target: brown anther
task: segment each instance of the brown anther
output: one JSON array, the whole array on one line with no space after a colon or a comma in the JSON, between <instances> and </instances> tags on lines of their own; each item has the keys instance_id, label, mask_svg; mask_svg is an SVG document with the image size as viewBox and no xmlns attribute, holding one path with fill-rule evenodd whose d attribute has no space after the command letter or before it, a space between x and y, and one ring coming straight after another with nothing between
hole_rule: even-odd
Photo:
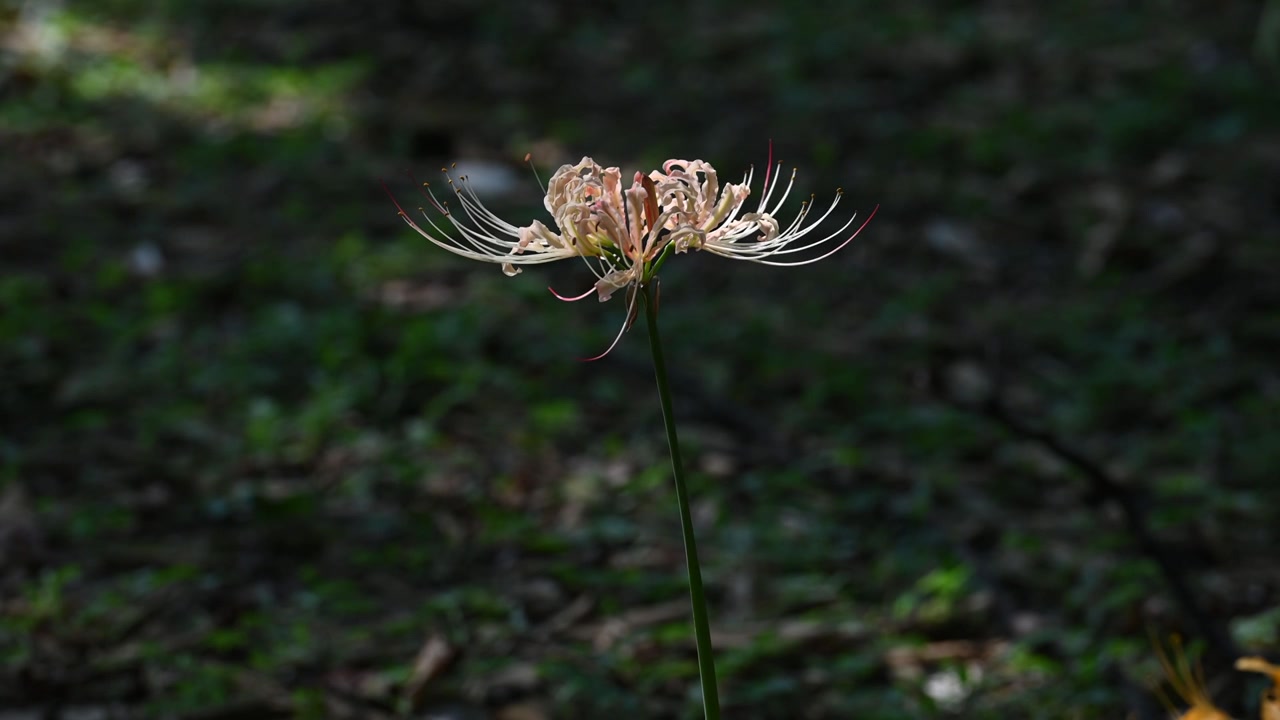
<instances>
[{"instance_id":1,"label":"brown anther","mask_svg":"<svg viewBox=\"0 0 1280 720\"><path fill-rule=\"evenodd\" d=\"M524 158L524 162L528 162L531 160L532 154L527 152Z\"/></svg>"},{"instance_id":2,"label":"brown anther","mask_svg":"<svg viewBox=\"0 0 1280 720\"><path fill-rule=\"evenodd\" d=\"M429 182L424 182L421 184L425 187L430 187L430 186Z\"/></svg>"},{"instance_id":3,"label":"brown anther","mask_svg":"<svg viewBox=\"0 0 1280 720\"><path fill-rule=\"evenodd\" d=\"M450 167L454 169L456 169L456 162L453 162Z\"/></svg>"},{"instance_id":4,"label":"brown anther","mask_svg":"<svg viewBox=\"0 0 1280 720\"><path fill-rule=\"evenodd\" d=\"M446 173L448 172L448 168L444 167L441 167L441 172L445 172Z\"/></svg>"}]
</instances>

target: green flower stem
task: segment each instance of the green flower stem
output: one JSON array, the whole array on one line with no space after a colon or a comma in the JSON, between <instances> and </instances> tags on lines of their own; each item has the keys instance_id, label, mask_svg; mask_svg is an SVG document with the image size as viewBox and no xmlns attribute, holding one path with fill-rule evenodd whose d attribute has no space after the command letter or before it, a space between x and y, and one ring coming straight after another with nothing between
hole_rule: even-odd
<instances>
[{"instance_id":1,"label":"green flower stem","mask_svg":"<svg viewBox=\"0 0 1280 720\"><path fill-rule=\"evenodd\" d=\"M671 394L657 324L658 303L656 293L657 279L653 278L642 285L641 298L645 307L651 349L656 379L673 467L674 480L684 542L705 718L709 720L720 720L720 712L706 601L701 575L687 490L672 406Z\"/></svg>"}]
</instances>

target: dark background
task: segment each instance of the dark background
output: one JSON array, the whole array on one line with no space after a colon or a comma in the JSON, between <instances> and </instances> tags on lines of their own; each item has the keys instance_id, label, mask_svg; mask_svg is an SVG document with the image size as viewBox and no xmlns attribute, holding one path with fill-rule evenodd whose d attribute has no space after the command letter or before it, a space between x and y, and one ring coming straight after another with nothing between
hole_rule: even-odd
<instances>
[{"instance_id":1,"label":"dark background","mask_svg":"<svg viewBox=\"0 0 1280 720\"><path fill-rule=\"evenodd\" d=\"M1280 352L1280 2L806 2L781 10L763 2L509 3L301 0L11 0L0 7L0 700L4 717L235 717L692 718L699 713L678 523L642 328L602 362L576 361L605 347L622 318L621 303L561 305L544 290L579 291L590 278L575 262L535 268L514 279L439 251L403 225L378 185L383 178L405 200L446 161L467 166L489 205L517 224L545 218L525 153L547 173L586 154L630 172L675 157L708 159L730 181L767 153L801 169L796 197L846 190L842 211L881 211L855 243L817 266L778 270L701 255L677 257L664 270L662 320L690 468L727 718L1164 717L1148 687L1160 677L1149 638L1179 633L1203 660L1216 698L1239 717L1253 717L1258 685L1230 672L1233 657L1277 647Z\"/></svg>"}]
</instances>

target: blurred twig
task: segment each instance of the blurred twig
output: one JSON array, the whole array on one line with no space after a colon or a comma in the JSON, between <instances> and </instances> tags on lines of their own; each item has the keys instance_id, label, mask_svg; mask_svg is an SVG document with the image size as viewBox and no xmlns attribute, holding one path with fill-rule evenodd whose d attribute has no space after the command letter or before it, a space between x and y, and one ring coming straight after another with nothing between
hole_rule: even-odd
<instances>
[{"instance_id":1,"label":"blurred twig","mask_svg":"<svg viewBox=\"0 0 1280 720\"><path fill-rule=\"evenodd\" d=\"M1171 551L1153 533L1136 492L1109 472L1104 466L1049 431L1034 427L1010 411L998 391L993 391L983 400L976 403L964 403L942 389L937 393L945 403L966 412L978 414L1000 427L1014 437L1040 446L1084 477L1094 495L1111 503L1120 510L1126 528L1140 552L1156 564L1172 596L1197 634L1207 642L1209 654L1218 661L1229 665L1240 654L1225 627L1204 609ZM944 387L939 382L934 387Z\"/></svg>"}]
</instances>

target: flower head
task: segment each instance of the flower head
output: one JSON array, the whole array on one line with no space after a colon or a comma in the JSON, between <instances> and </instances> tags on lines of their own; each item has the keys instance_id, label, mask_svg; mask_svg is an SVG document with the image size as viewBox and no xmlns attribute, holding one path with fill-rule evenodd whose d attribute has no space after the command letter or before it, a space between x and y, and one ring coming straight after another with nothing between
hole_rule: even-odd
<instances>
[{"instance_id":1,"label":"flower head","mask_svg":"<svg viewBox=\"0 0 1280 720\"><path fill-rule=\"evenodd\" d=\"M434 244L463 257L501 264L506 275L519 274L522 266L580 257L596 278L595 284L583 294L568 298L552 291L560 300L575 301L596 294L603 303L625 288L628 302L627 320L603 356L613 348L634 319L639 287L651 281L670 254L698 250L729 258L780 266L803 265L825 258L853 240L874 214L846 238L852 217L835 232L814 240L807 236L833 212L843 194L839 189L830 205L812 223L813 197L803 202L797 215L784 227L776 217L792 190L797 172L793 170L785 188L778 192L781 166L773 167L772 146L757 206L745 212L755 171L749 169L741 183L720 185L715 168L701 160L667 160L660 171L634 173L629 187L623 188L621 171L615 167L604 168L588 157L556 170L546 188L544 205L554 222L554 229L537 220L521 228L506 222L484 207L464 176L455 179L445 172L462 209L461 215L439 200L426 183L424 192L433 209L451 222L454 233L449 233L424 209L425 228L395 203L406 223Z\"/></svg>"}]
</instances>

